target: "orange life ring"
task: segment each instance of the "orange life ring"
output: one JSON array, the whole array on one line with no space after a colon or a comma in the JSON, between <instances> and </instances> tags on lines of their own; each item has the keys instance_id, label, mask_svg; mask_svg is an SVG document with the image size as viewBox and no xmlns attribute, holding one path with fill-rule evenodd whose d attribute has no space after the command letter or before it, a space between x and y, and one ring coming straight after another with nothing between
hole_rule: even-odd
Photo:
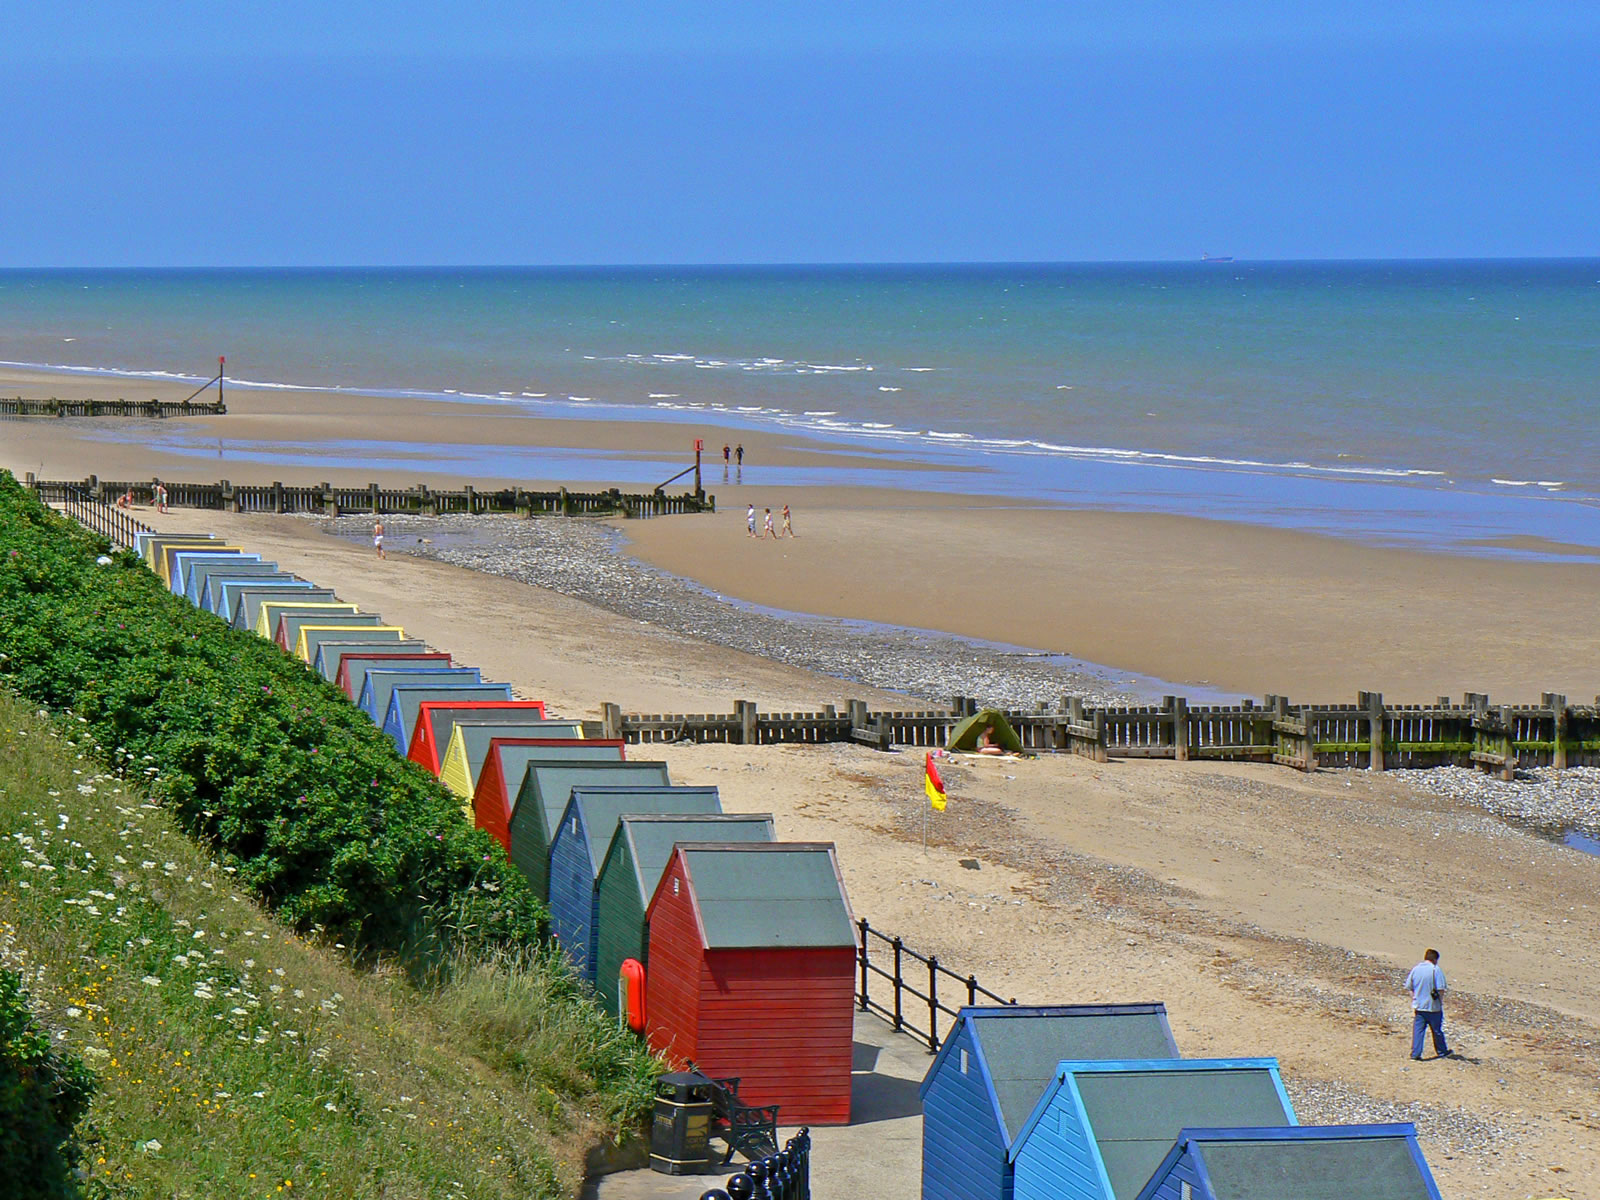
<instances>
[{"instance_id":1,"label":"orange life ring","mask_svg":"<svg viewBox=\"0 0 1600 1200\"><path fill-rule=\"evenodd\" d=\"M619 1019L635 1032L643 1034L645 1027L645 968L637 959L627 958L621 965L618 978Z\"/></svg>"}]
</instances>

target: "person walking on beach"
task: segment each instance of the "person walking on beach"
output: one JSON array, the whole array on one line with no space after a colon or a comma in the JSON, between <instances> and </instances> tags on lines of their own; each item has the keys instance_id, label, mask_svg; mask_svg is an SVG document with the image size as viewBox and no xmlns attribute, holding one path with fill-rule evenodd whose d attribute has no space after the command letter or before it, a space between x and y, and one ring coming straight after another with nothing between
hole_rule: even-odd
<instances>
[{"instance_id":1,"label":"person walking on beach","mask_svg":"<svg viewBox=\"0 0 1600 1200\"><path fill-rule=\"evenodd\" d=\"M154 485L154 500L158 513L165 514L168 510L167 506L168 502L167 490L160 480L155 480Z\"/></svg>"},{"instance_id":2,"label":"person walking on beach","mask_svg":"<svg viewBox=\"0 0 1600 1200\"><path fill-rule=\"evenodd\" d=\"M796 536L792 528L790 508L786 503L782 509L780 536L786 535L792 538Z\"/></svg>"},{"instance_id":3,"label":"person walking on beach","mask_svg":"<svg viewBox=\"0 0 1600 1200\"><path fill-rule=\"evenodd\" d=\"M772 512L769 506L764 511L764 520L762 536L763 539L770 537L775 541L777 540L777 535L774 530Z\"/></svg>"},{"instance_id":4,"label":"person walking on beach","mask_svg":"<svg viewBox=\"0 0 1600 1200\"><path fill-rule=\"evenodd\" d=\"M744 450L741 442L735 449L736 465L742 468L742 462Z\"/></svg>"},{"instance_id":5,"label":"person walking on beach","mask_svg":"<svg viewBox=\"0 0 1600 1200\"><path fill-rule=\"evenodd\" d=\"M1427 948L1422 961L1413 968L1407 977L1406 986L1413 999L1414 1023L1410 1059L1421 1061L1425 1031L1430 1031L1436 1056L1440 1058L1453 1057L1444 1035L1442 998L1447 986L1444 974L1438 965L1440 955L1436 949Z\"/></svg>"},{"instance_id":6,"label":"person walking on beach","mask_svg":"<svg viewBox=\"0 0 1600 1200\"><path fill-rule=\"evenodd\" d=\"M373 530L373 541L376 557L380 559L385 559L385 555L383 543L384 531L384 527L381 520L376 521Z\"/></svg>"},{"instance_id":7,"label":"person walking on beach","mask_svg":"<svg viewBox=\"0 0 1600 1200\"><path fill-rule=\"evenodd\" d=\"M722 449L725 467L726 468L729 464L731 449L729 444L725 443Z\"/></svg>"},{"instance_id":8,"label":"person walking on beach","mask_svg":"<svg viewBox=\"0 0 1600 1200\"><path fill-rule=\"evenodd\" d=\"M747 532L749 536L753 537L757 536L756 529L756 515L753 503L747 507Z\"/></svg>"}]
</instances>

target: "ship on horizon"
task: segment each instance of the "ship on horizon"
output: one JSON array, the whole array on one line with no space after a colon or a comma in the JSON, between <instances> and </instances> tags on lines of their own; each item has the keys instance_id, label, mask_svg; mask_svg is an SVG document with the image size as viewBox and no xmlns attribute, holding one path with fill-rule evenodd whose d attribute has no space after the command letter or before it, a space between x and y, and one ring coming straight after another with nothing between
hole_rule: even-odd
<instances>
[{"instance_id":1,"label":"ship on horizon","mask_svg":"<svg viewBox=\"0 0 1600 1200\"><path fill-rule=\"evenodd\" d=\"M1211 263L1230 263L1234 261L1234 256L1230 255L1214 256L1202 251L1202 262Z\"/></svg>"}]
</instances>

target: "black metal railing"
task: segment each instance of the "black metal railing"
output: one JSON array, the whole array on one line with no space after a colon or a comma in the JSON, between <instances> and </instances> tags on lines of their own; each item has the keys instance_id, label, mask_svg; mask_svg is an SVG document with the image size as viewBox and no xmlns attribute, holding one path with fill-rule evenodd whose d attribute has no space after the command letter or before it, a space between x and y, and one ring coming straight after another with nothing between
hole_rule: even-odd
<instances>
[{"instance_id":1,"label":"black metal railing","mask_svg":"<svg viewBox=\"0 0 1600 1200\"><path fill-rule=\"evenodd\" d=\"M781 1152L749 1163L739 1172L729 1178L723 1188L713 1188L703 1192L700 1200L811 1200L810 1174L811 1137L808 1128L802 1128L788 1140Z\"/></svg>"},{"instance_id":2,"label":"black metal railing","mask_svg":"<svg viewBox=\"0 0 1600 1200\"><path fill-rule=\"evenodd\" d=\"M152 532L150 528L126 512L95 499L88 492L69 487L62 492L59 502L63 512L87 528L107 538L113 545L128 549L134 548L136 534Z\"/></svg>"},{"instance_id":3,"label":"black metal railing","mask_svg":"<svg viewBox=\"0 0 1600 1200\"><path fill-rule=\"evenodd\" d=\"M954 1020L960 1009L949 1007L940 996L939 984L942 975L956 985L955 997L963 997L966 1005L977 1004L980 997L1002 1004L1016 1004L1015 998L1006 999L979 984L973 974L962 975L942 965L936 955L924 955L906 947L900 937L887 935L871 928L865 918L858 920L857 966L858 974L857 1002L861 1011L878 1013L888 1019L896 1031L906 1031L927 1042L930 1054L938 1051L941 1041L940 1013ZM886 1004L873 997L869 985L873 975L886 979L892 988L892 1002ZM907 960L911 961L915 975L926 978L926 992L907 980L905 974ZM890 966L880 965L883 951L875 961L871 951L874 939L887 947ZM927 1028L920 1027L906 1009L907 995L915 1001L911 1008L919 1020L923 1008L927 1013Z\"/></svg>"}]
</instances>

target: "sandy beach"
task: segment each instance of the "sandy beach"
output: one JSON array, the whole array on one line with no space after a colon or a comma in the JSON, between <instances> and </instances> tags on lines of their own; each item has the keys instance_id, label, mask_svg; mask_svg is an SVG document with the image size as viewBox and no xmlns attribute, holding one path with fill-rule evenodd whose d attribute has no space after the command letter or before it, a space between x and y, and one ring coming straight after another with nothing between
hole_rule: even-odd
<instances>
[{"instance_id":1,"label":"sandy beach","mask_svg":"<svg viewBox=\"0 0 1600 1200\"><path fill-rule=\"evenodd\" d=\"M9 420L0 425L0 465L50 478L177 479L312 483L328 479L459 486L465 482L559 486L574 460L551 458L549 478L491 479L416 467L448 458L449 447L494 444L578 456L604 487L606 462L658 462L662 478L688 464L696 435L708 446L704 485L719 501L715 515L619 523L630 554L730 597L779 609L911 626L1064 654L1106 667L1108 681L1130 673L1201 691L1340 703L1365 688L1399 701L1425 701L1474 689L1506 702L1533 702L1546 690L1586 699L1600 692L1600 626L1592 618L1600 565L1589 560L1530 562L1375 547L1344 539L1228 522L1149 514L1084 511L925 488L926 469L891 451L868 457L802 437L650 420L566 420L529 417L503 406L281 390L236 390L225 416L181 421L186 438L219 444L217 454L179 455L138 440L166 435L178 422ZM14 370L0 373L0 394L182 398L191 389ZM772 486L762 471L822 465L870 468L881 487ZM796 539L751 541L744 533L745 505L793 509ZM228 456L245 444L291 450L307 465L249 462ZM719 459L723 442L743 442L748 466L728 483ZM354 447L374 440L387 448L373 455ZM341 464L363 454L359 469Z\"/></svg>"},{"instance_id":2,"label":"sandy beach","mask_svg":"<svg viewBox=\"0 0 1600 1200\"><path fill-rule=\"evenodd\" d=\"M1593 923L1600 902L1595 859L1499 821L1478 807L1424 793L1398 771L1383 775L1197 763L958 760L947 765L950 807L932 820L929 850L922 851L921 755L835 747L652 746L633 755L667 760L675 781L719 785L727 810L774 812L782 838L835 840L856 913L1005 995L1036 1003L1164 999L1184 1055L1278 1055L1301 1122L1414 1120L1445 1194L1506 1197L1583 1196L1600 1165L1600 1096L1594 1075L1600 1030ZM173 513L154 522L168 529L206 527L265 554L568 714L593 717L604 699L645 711L722 711L734 695L786 709L841 692L841 683L672 633L542 589L395 552L387 561L305 519ZM1426 944L1439 946L1453 988L1447 1027L1461 1060L1408 1062L1410 1011L1399 982ZM915 1197L914 1143L895 1146L912 1157L885 1196Z\"/></svg>"}]
</instances>

